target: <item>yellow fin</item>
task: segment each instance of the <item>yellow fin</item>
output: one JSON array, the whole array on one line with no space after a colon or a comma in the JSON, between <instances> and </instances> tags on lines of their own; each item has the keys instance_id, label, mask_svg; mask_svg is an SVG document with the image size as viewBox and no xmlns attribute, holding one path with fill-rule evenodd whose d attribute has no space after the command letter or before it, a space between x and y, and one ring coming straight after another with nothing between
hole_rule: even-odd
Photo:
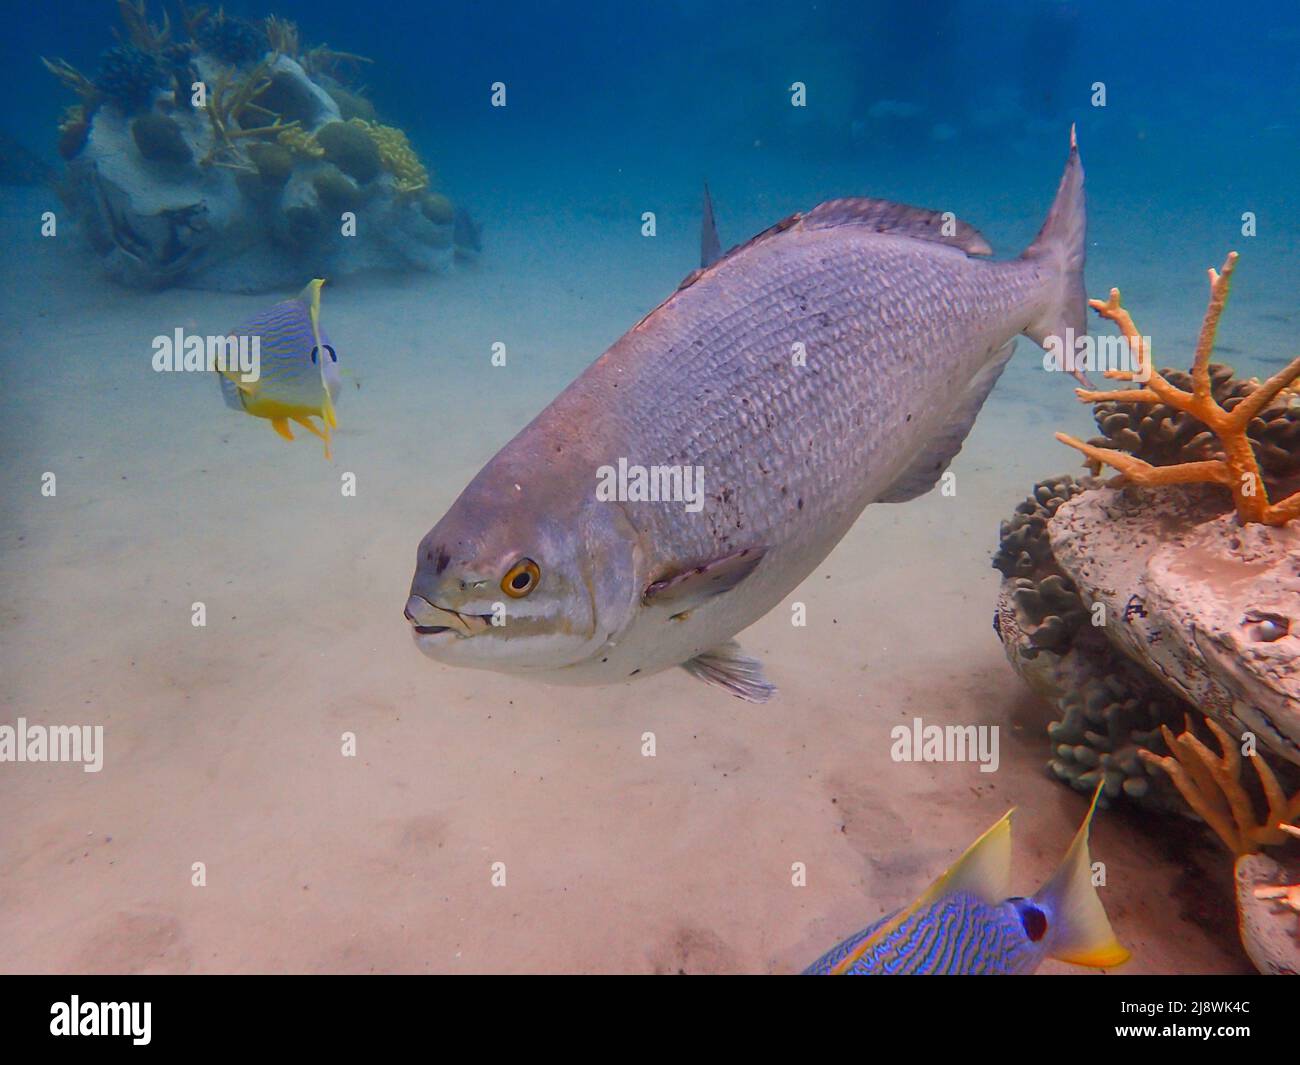
<instances>
[{"instance_id":1,"label":"yellow fin","mask_svg":"<svg viewBox=\"0 0 1300 1065\"><path fill-rule=\"evenodd\" d=\"M309 282L300 293L298 298L308 305L313 331L318 334L320 307L320 291L326 280L317 278Z\"/></svg>"},{"instance_id":2,"label":"yellow fin","mask_svg":"<svg viewBox=\"0 0 1300 1065\"><path fill-rule=\"evenodd\" d=\"M320 316L320 293L326 279L317 278L308 283L299 295L299 299L308 304L314 342L318 353L317 360L320 370L324 398L320 415L327 428L336 428L338 424L328 383L325 375L326 355L321 339L319 326ZM326 441L326 458L330 457L329 452L329 441L327 437L323 437Z\"/></svg>"},{"instance_id":3,"label":"yellow fin","mask_svg":"<svg viewBox=\"0 0 1300 1065\"><path fill-rule=\"evenodd\" d=\"M272 426L277 433L284 438L291 441L295 439L286 419L282 417L270 419Z\"/></svg>"},{"instance_id":4,"label":"yellow fin","mask_svg":"<svg viewBox=\"0 0 1300 1065\"><path fill-rule=\"evenodd\" d=\"M325 446L325 458L328 460L332 458L330 435L328 425L323 431L317 428L311 421L309 416L294 416L292 420L305 428L314 435L323 441Z\"/></svg>"},{"instance_id":5,"label":"yellow fin","mask_svg":"<svg viewBox=\"0 0 1300 1065\"><path fill-rule=\"evenodd\" d=\"M337 428L338 424L337 418L331 395L329 389L328 384L323 382L324 390L324 398L322 406L321 416L326 425L332 428Z\"/></svg>"},{"instance_id":6,"label":"yellow fin","mask_svg":"<svg viewBox=\"0 0 1300 1065\"><path fill-rule=\"evenodd\" d=\"M1132 955L1117 940L1102 903L1092 882L1091 858L1088 845L1090 826L1101 792L1100 785L1094 795L1087 814L1064 858L1053 875L1034 897L1034 902L1046 912L1055 929L1049 954L1056 959L1088 967L1107 968L1123 964Z\"/></svg>"},{"instance_id":7,"label":"yellow fin","mask_svg":"<svg viewBox=\"0 0 1300 1065\"><path fill-rule=\"evenodd\" d=\"M309 416L294 416L292 420L306 429L311 433L322 440L327 441L327 436L311 422Z\"/></svg>"},{"instance_id":8,"label":"yellow fin","mask_svg":"<svg viewBox=\"0 0 1300 1065\"><path fill-rule=\"evenodd\" d=\"M859 944L833 970L834 975L847 972L861 957L918 912L947 896L962 892L970 894L989 904L999 904L1009 896L1011 854L1011 810L982 834L949 869L931 884L924 893Z\"/></svg>"}]
</instances>

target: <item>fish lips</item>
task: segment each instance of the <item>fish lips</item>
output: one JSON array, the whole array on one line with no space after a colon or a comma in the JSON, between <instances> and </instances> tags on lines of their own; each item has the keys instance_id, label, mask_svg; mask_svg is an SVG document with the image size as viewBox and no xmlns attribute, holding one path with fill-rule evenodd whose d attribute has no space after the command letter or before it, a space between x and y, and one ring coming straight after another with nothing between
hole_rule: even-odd
<instances>
[{"instance_id":1,"label":"fish lips","mask_svg":"<svg viewBox=\"0 0 1300 1065\"><path fill-rule=\"evenodd\" d=\"M436 639L451 634L458 638L468 638L486 630L491 624L490 615L465 614L446 608L437 606L420 596L412 595L407 602L404 613L411 625L417 644L427 639Z\"/></svg>"}]
</instances>

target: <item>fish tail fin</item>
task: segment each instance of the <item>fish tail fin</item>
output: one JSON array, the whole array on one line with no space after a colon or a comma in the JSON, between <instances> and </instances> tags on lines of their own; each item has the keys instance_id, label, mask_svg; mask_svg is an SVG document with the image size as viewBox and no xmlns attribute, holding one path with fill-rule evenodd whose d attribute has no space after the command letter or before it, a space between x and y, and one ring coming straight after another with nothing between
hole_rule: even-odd
<instances>
[{"instance_id":1,"label":"fish tail fin","mask_svg":"<svg viewBox=\"0 0 1300 1065\"><path fill-rule=\"evenodd\" d=\"M1120 944L1114 933L1092 879L1092 865L1088 843L1091 822L1102 790L1099 785L1087 814L1063 860L1053 875L1032 899L1048 916L1052 937L1048 951L1050 957L1082 966L1108 968L1120 965L1129 959L1131 953Z\"/></svg>"},{"instance_id":2,"label":"fish tail fin","mask_svg":"<svg viewBox=\"0 0 1300 1065\"><path fill-rule=\"evenodd\" d=\"M1068 330L1077 338L1087 334L1086 306L1087 300L1084 284L1084 269L1086 254L1086 218L1083 168L1080 160L1075 130L1072 125L1068 159L1053 203L1046 220L1034 241L1020 257L1024 260L1039 260L1049 266L1054 282L1042 313L1025 328L1025 334L1045 348L1049 337L1059 338L1064 342Z\"/></svg>"}]
</instances>

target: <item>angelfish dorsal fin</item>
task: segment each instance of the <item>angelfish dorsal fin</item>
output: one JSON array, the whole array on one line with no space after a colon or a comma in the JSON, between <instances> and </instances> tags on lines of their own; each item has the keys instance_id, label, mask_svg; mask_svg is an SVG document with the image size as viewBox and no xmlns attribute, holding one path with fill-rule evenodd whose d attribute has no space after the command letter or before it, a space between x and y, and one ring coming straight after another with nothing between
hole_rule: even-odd
<instances>
[{"instance_id":1,"label":"angelfish dorsal fin","mask_svg":"<svg viewBox=\"0 0 1300 1065\"><path fill-rule=\"evenodd\" d=\"M703 207L701 227L701 255L700 268L707 268L720 259L722 255L711 198L707 182L704 182Z\"/></svg>"},{"instance_id":2,"label":"angelfish dorsal fin","mask_svg":"<svg viewBox=\"0 0 1300 1065\"><path fill-rule=\"evenodd\" d=\"M325 425L324 435L326 458L330 456L329 431L338 424L327 379L325 375L326 363L326 352L320 333L320 293L326 279L317 278L309 282L299 295L299 299L308 305L313 339L317 352L317 362L320 370L321 382L324 394L320 416Z\"/></svg>"},{"instance_id":3,"label":"angelfish dorsal fin","mask_svg":"<svg viewBox=\"0 0 1300 1065\"><path fill-rule=\"evenodd\" d=\"M833 974L844 974L865 954L921 910L950 895L967 893L989 904L1002 902L1009 894L1011 853L1011 810L974 842L948 870L937 879L915 900L860 943L834 968Z\"/></svg>"}]
</instances>

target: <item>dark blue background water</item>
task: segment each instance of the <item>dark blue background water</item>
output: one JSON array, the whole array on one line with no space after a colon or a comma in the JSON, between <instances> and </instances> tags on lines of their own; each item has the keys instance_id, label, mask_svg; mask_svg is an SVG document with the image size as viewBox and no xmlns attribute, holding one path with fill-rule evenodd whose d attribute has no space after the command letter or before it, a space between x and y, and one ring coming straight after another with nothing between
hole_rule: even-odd
<instances>
[{"instance_id":1,"label":"dark blue background water","mask_svg":"<svg viewBox=\"0 0 1300 1065\"><path fill-rule=\"evenodd\" d=\"M643 2L545 3L520 0L462 3L231 0L226 12L260 17L272 12L298 22L305 40L374 57L364 77L383 113L430 145L455 137L527 136L574 148L591 138L651 142L656 153L763 141L769 148L823 155L879 150L909 132L868 126L852 131L879 99L923 107L919 131L941 121L958 129L967 150L995 147L1012 132L1003 125L971 125L977 113L1013 104L1018 116L1097 118L1088 102L1092 82L1107 83L1110 107L1137 113L1152 128L1234 127L1250 134L1297 138L1300 6L1289 0L1232 3L1016 0L889 2ZM40 55L61 56L90 74L118 19L110 0L56 0L6 4L0 44L0 95L4 127L51 155L54 123L65 100L37 61ZM488 85L498 79L510 85L510 105L504 114L487 108ZM809 85L809 107L801 112L789 107L787 86L796 79Z\"/></svg>"},{"instance_id":2,"label":"dark blue background water","mask_svg":"<svg viewBox=\"0 0 1300 1065\"><path fill-rule=\"evenodd\" d=\"M1155 288L1187 298L1169 314L1182 322L1199 313L1195 278L1234 246L1244 255L1242 278L1275 318L1294 309L1300 229L1300 6L1291 0L1243 0L1239 3L1012 0L662 2L543 3L526 0L462 3L231 0L227 13L294 19L305 45L321 43L374 58L360 77L384 120L405 129L449 196L485 220L489 237L509 231L546 251L547 232L528 228L539 217L591 243L636 231L643 210L657 210L663 235L694 240L702 180L713 182L724 248L826 197L868 194L954 211L983 229L998 253L1014 253L1032 239L1059 173L1070 122L1077 123L1088 177L1093 289L1132 277L1139 262L1168 277ZM72 99L40 65L40 55L61 56L91 74L119 19L110 0L54 0L41 4L5 3L7 32L0 36L0 127L54 162L57 116ZM691 265L682 244L637 244L646 301L658 298ZM1247 210L1258 216L1258 239L1243 241L1240 221ZM508 107L490 107L490 86L507 83ZM791 107L790 85L807 85L807 107ZM1105 83L1106 107L1093 106L1093 85Z\"/></svg>"}]
</instances>

